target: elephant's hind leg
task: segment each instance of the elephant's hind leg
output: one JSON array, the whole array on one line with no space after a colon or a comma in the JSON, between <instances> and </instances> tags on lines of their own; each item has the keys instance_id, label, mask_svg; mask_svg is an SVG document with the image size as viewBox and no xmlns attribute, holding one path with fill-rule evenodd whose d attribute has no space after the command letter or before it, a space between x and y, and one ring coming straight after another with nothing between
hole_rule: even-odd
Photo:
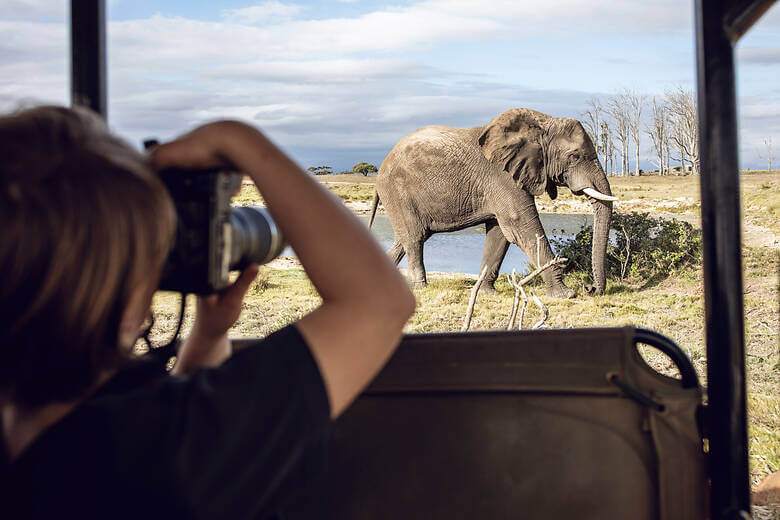
<instances>
[{"instance_id":1,"label":"elephant's hind leg","mask_svg":"<svg viewBox=\"0 0 780 520\"><path fill-rule=\"evenodd\" d=\"M397 266L403 258L405 254L404 248L400 242L396 241L393 245L388 251L387 253L391 260Z\"/></svg>"},{"instance_id":2,"label":"elephant's hind leg","mask_svg":"<svg viewBox=\"0 0 780 520\"><path fill-rule=\"evenodd\" d=\"M421 287L427 285L427 280L423 257L423 246L424 242L427 237L422 237L418 238L409 238L403 242L403 250L407 253L408 273L407 277L410 284L414 287Z\"/></svg>"},{"instance_id":3,"label":"elephant's hind leg","mask_svg":"<svg viewBox=\"0 0 780 520\"><path fill-rule=\"evenodd\" d=\"M487 273L481 291L495 292L494 284L498 276L499 270L508 249L510 243L507 241L496 220L486 221L486 238L480 272L487 266Z\"/></svg>"}]
</instances>

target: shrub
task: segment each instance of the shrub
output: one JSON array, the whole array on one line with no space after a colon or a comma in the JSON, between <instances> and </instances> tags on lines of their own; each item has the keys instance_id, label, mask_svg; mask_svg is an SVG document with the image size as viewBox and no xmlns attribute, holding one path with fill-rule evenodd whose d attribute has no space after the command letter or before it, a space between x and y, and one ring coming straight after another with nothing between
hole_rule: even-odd
<instances>
[{"instance_id":1,"label":"shrub","mask_svg":"<svg viewBox=\"0 0 780 520\"><path fill-rule=\"evenodd\" d=\"M329 175L333 173L331 166L311 166L306 169L310 172L315 175Z\"/></svg>"},{"instance_id":2,"label":"shrub","mask_svg":"<svg viewBox=\"0 0 780 520\"><path fill-rule=\"evenodd\" d=\"M353 166L353 172L358 173L362 173L365 177L369 173L376 173L378 170L375 165L364 162L360 162Z\"/></svg>"},{"instance_id":3,"label":"shrub","mask_svg":"<svg viewBox=\"0 0 780 520\"><path fill-rule=\"evenodd\" d=\"M607 246L606 265L607 279L622 281L647 282L667 277L676 270L699 263L701 259L701 232L688 223L674 219L666 219L656 218L647 213L633 212L629 214L613 213L611 227L610 239ZM565 271L580 270L591 273L592 226L586 226L573 238L554 241L558 254L569 259Z\"/></svg>"}]
</instances>

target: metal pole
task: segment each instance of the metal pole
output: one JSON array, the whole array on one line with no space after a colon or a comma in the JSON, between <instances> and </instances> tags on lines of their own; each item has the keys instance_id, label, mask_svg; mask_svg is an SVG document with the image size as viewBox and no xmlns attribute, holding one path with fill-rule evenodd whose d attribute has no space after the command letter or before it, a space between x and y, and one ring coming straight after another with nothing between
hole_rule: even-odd
<instances>
[{"instance_id":1,"label":"metal pole","mask_svg":"<svg viewBox=\"0 0 780 520\"><path fill-rule=\"evenodd\" d=\"M711 516L712 520L749 518L750 498L747 444L744 347L743 298L736 101L733 44L724 20L728 8L734 6L723 0L696 0L697 68L701 172L701 197L708 388L707 432L709 437L711 490L710 497Z\"/></svg>"},{"instance_id":2,"label":"metal pole","mask_svg":"<svg viewBox=\"0 0 780 520\"><path fill-rule=\"evenodd\" d=\"M71 105L79 105L88 107L106 118L107 114L106 105L106 50L105 27L105 0L71 0Z\"/></svg>"},{"instance_id":3,"label":"metal pole","mask_svg":"<svg viewBox=\"0 0 780 520\"><path fill-rule=\"evenodd\" d=\"M774 4L776 0L729 0L728 10L725 14L724 20L727 30L731 33L731 38L734 43L746 33L765 13Z\"/></svg>"}]
</instances>

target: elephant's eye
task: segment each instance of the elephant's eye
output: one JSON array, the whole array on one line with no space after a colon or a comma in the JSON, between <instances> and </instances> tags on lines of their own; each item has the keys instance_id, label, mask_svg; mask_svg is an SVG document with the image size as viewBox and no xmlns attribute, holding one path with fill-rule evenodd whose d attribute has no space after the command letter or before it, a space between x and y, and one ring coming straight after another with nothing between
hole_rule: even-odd
<instances>
[{"instance_id":1,"label":"elephant's eye","mask_svg":"<svg viewBox=\"0 0 780 520\"><path fill-rule=\"evenodd\" d=\"M580 159L580 155L578 152L574 152L570 155L570 159L572 162Z\"/></svg>"}]
</instances>

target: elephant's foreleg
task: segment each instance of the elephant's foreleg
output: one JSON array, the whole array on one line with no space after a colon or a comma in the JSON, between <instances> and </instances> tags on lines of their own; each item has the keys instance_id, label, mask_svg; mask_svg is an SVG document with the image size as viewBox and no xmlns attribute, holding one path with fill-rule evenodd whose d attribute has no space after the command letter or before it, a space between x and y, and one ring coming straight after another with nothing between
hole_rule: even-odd
<instances>
[{"instance_id":1,"label":"elephant's foreleg","mask_svg":"<svg viewBox=\"0 0 780 520\"><path fill-rule=\"evenodd\" d=\"M487 271L485 279L482 286L482 291L494 291L494 283L498 276L499 270L510 244L499 227L496 220L491 220L485 223L486 229L486 238L482 260L479 273L487 266Z\"/></svg>"},{"instance_id":2,"label":"elephant's foreleg","mask_svg":"<svg viewBox=\"0 0 780 520\"><path fill-rule=\"evenodd\" d=\"M534 265L540 262L540 266L553 259L554 255L535 208L532 208L533 216L526 214L524 218L510 221L502 222L501 217L498 219L505 236L511 236L513 240L525 253ZM547 295L557 298L571 298L575 296L576 292L567 287L563 282L562 269L558 266L553 266L544 271L541 275L547 287ZM537 235L542 237L539 241L539 260L537 260Z\"/></svg>"},{"instance_id":3,"label":"elephant's foreleg","mask_svg":"<svg viewBox=\"0 0 780 520\"><path fill-rule=\"evenodd\" d=\"M536 267L540 267L555 257L548 240L540 223L537 233L541 234L541 238L539 242L539 252L540 259L537 261L537 243L535 233L532 240L528 239L522 241L521 247L531 261ZM568 287L563 282L562 269L558 266L552 266L544 271L541 275L546 285L547 295L557 298L572 298L576 296L576 292Z\"/></svg>"}]
</instances>

